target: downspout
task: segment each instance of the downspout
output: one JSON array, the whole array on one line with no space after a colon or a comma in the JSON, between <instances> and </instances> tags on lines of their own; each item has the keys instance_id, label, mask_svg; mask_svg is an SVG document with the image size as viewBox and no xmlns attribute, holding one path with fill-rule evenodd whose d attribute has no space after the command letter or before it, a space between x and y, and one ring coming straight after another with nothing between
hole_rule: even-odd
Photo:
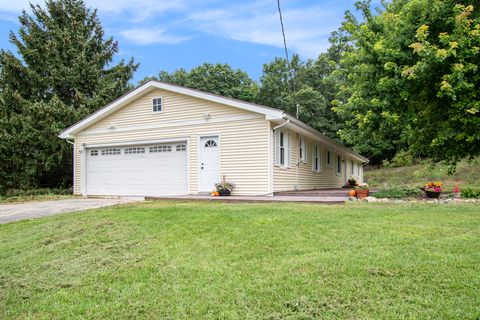
<instances>
[{"instance_id":1,"label":"downspout","mask_svg":"<svg viewBox=\"0 0 480 320\"><path fill-rule=\"evenodd\" d=\"M290 120L288 118L285 122L277 126L272 129L274 131L288 124L289 122L290 124Z\"/></svg>"},{"instance_id":2,"label":"downspout","mask_svg":"<svg viewBox=\"0 0 480 320\"><path fill-rule=\"evenodd\" d=\"M297 191L298 191L299 181L299 160L297 160L296 167L296 185L294 186L294 190ZM290 123L290 119L285 119L287 120L283 123L277 126L272 129L273 131L278 130L278 129L283 127ZM291 148L290 147L290 152L292 152Z\"/></svg>"},{"instance_id":3,"label":"downspout","mask_svg":"<svg viewBox=\"0 0 480 320\"><path fill-rule=\"evenodd\" d=\"M288 119L286 119L286 121L281 124L276 126L273 128L272 129L273 134L275 135L275 130L277 130L285 126L290 123L290 120ZM271 180L272 186L272 193L274 189L274 188L273 167L272 169L272 176ZM275 144L273 147L276 153L275 147L276 148ZM273 162L275 163L275 158L274 156ZM285 115L282 117L285 119Z\"/></svg>"},{"instance_id":4,"label":"downspout","mask_svg":"<svg viewBox=\"0 0 480 320\"><path fill-rule=\"evenodd\" d=\"M296 168L296 184L294 188L295 191L299 191L299 171L300 159L297 159Z\"/></svg>"}]
</instances>

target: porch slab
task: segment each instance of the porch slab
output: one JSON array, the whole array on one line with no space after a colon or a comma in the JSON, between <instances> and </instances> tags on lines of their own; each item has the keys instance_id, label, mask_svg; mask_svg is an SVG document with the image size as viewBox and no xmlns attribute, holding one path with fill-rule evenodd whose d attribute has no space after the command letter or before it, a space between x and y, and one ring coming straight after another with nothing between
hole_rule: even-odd
<instances>
[{"instance_id":1,"label":"porch slab","mask_svg":"<svg viewBox=\"0 0 480 320\"><path fill-rule=\"evenodd\" d=\"M209 201L232 202L249 202L258 203L289 202L315 203L322 204L344 204L347 199L348 201L348 196L312 196L290 195L261 196L220 196L214 197L207 195L187 195L183 196L150 197L146 197L145 200L188 200Z\"/></svg>"}]
</instances>

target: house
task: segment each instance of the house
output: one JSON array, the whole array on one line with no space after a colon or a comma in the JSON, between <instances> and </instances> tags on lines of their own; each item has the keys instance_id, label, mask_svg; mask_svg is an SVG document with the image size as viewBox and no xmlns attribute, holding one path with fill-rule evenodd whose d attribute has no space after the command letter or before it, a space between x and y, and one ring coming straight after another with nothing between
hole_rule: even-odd
<instances>
[{"instance_id":1,"label":"house","mask_svg":"<svg viewBox=\"0 0 480 320\"><path fill-rule=\"evenodd\" d=\"M215 183L224 179L235 184L234 195L269 195L279 191L336 188L345 184L351 174L363 181L363 166L367 159L282 111L275 109L157 81L151 81L128 93L62 132L59 137L74 141L74 193L84 195L107 195L160 196L194 194L213 191Z\"/></svg>"}]
</instances>

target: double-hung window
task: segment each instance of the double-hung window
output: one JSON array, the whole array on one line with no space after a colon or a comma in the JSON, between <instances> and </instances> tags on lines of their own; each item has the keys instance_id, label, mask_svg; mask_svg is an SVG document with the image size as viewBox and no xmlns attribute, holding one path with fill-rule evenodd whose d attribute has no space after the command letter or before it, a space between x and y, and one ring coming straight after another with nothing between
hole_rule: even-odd
<instances>
[{"instance_id":1,"label":"double-hung window","mask_svg":"<svg viewBox=\"0 0 480 320\"><path fill-rule=\"evenodd\" d=\"M337 164L336 171L337 175L341 175L342 171L341 165L342 166L341 160L341 156L339 155L337 155L337 159L336 164Z\"/></svg>"},{"instance_id":2,"label":"double-hung window","mask_svg":"<svg viewBox=\"0 0 480 320\"><path fill-rule=\"evenodd\" d=\"M330 166L332 162L331 151L329 150L327 150L327 160L326 158L327 162L327 166L328 165Z\"/></svg>"},{"instance_id":3,"label":"double-hung window","mask_svg":"<svg viewBox=\"0 0 480 320\"><path fill-rule=\"evenodd\" d=\"M279 131L275 131L275 164L282 167L290 167L290 136L288 132L277 130Z\"/></svg>"},{"instance_id":4,"label":"double-hung window","mask_svg":"<svg viewBox=\"0 0 480 320\"><path fill-rule=\"evenodd\" d=\"M299 159L301 162L305 163L307 162L306 147L306 141L305 137L300 137L299 142Z\"/></svg>"},{"instance_id":5,"label":"double-hung window","mask_svg":"<svg viewBox=\"0 0 480 320\"><path fill-rule=\"evenodd\" d=\"M321 155L320 157L321 152L320 148L317 143L313 146L312 157L312 171L317 172L321 172Z\"/></svg>"}]
</instances>

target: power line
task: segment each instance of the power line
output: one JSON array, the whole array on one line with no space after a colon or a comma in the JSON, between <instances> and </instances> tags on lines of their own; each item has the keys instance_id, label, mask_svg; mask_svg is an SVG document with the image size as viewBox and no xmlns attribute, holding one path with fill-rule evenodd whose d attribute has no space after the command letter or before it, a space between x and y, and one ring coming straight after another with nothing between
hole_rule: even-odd
<instances>
[{"instance_id":1,"label":"power line","mask_svg":"<svg viewBox=\"0 0 480 320\"><path fill-rule=\"evenodd\" d=\"M289 56L288 53L286 40L284 27L282 13L280 4L280 0L277 0L277 4L280 20L281 28L282 30L283 40L285 52L287 64L287 66L290 70Z\"/></svg>"}]
</instances>

